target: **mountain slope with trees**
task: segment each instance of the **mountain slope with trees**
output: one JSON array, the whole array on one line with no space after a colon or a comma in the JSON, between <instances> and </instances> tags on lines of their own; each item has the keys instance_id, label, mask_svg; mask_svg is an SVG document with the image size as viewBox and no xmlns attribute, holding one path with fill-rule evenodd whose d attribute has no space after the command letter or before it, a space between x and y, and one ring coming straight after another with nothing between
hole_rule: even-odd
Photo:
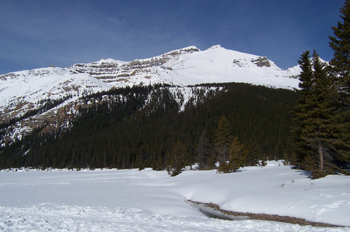
<instances>
[{"instance_id":1,"label":"mountain slope with trees","mask_svg":"<svg viewBox=\"0 0 350 232\"><path fill-rule=\"evenodd\" d=\"M192 164L196 162L198 145L204 142L200 140L205 130L206 150L203 155L207 158L203 168L207 168L208 163L216 162L217 141L216 137L219 121L224 116L227 120L227 131L231 137L238 137L240 142L249 145L254 139L259 148L258 158L266 157L273 158L283 158L283 154L288 152L291 119L290 112L296 103L298 95L295 91L280 89L274 89L261 86L254 86L247 84L228 83L204 85L198 86L197 103L191 98L181 111L176 99L176 94L170 92L167 86L147 86L113 90L99 94L116 99L107 104L96 104L87 109L82 109L80 118L70 122L72 126L67 130L63 130L47 135L40 135L38 130L22 140L10 145L1 148L0 162L1 168L18 167L23 166L37 168L100 168L104 167L125 168L141 168L150 166L157 170L161 170L168 166L170 160L178 150L187 150L182 165ZM203 96L202 88L213 88L213 92ZM86 98L87 101L100 98L96 94ZM150 102L145 106L146 101Z\"/></svg>"}]
</instances>

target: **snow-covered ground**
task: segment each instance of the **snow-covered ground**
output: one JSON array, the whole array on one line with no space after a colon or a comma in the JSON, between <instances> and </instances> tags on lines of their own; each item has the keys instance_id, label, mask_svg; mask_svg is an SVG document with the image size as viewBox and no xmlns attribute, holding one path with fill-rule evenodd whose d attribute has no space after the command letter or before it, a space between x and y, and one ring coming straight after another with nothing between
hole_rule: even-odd
<instances>
[{"instance_id":1,"label":"snow-covered ground","mask_svg":"<svg viewBox=\"0 0 350 232\"><path fill-rule=\"evenodd\" d=\"M225 174L218 174L214 171L185 171L177 177L169 177L165 171L158 172L147 169L141 171L135 170L117 170L71 171L67 170L39 171L0 171L0 230L5 231L164 231L350 231L350 228L343 227L335 228L324 228L263 221L246 220L230 221L207 218L195 208L190 205L186 200L210 202L220 205L224 209L236 211L285 215L303 218L312 221L350 226L350 176L330 176L317 180L307 179L307 173L282 165L281 161L270 161L267 167L248 167L241 169L237 173Z\"/></svg>"}]
</instances>

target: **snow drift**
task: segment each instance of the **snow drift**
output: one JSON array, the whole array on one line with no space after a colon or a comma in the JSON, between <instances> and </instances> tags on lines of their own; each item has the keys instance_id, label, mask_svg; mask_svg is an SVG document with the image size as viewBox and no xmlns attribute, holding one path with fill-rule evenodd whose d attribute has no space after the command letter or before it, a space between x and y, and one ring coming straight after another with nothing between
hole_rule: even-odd
<instances>
[{"instance_id":1,"label":"snow drift","mask_svg":"<svg viewBox=\"0 0 350 232\"><path fill-rule=\"evenodd\" d=\"M224 221L216 219L209 219L185 201L189 199L194 201L211 202L217 204L222 208L234 211L286 215L304 218L311 221L328 223L346 226L350 226L349 216L350 210L350 177L330 175L325 178L314 180L307 178L308 174L301 171L292 169L288 166L283 166L281 161L270 161L266 167L246 167L235 173L227 174L216 174L215 170L207 171L185 171L180 175L170 179L165 171L154 171L147 169L142 171L134 170L57 171L0 171L0 229L7 231L21 231L34 230L38 231L57 230L108 231L196 231L200 230L211 231L261 231L263 227L265 231L350 231L349 228L324 228L294 225L285 223L243 220L235 221Z\"/></svg>"}]
</instances>

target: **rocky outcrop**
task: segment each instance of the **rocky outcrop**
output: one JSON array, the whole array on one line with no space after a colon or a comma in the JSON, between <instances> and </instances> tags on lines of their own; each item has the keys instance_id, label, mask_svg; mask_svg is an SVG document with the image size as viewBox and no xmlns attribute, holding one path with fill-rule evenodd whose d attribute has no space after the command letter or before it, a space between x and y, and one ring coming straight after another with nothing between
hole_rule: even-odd
<instances>
[{"instance_id":1,"label":"rocky outcrop","mask_svg":"<svg viewBox=\"0 0 350 232\"><path fill-rule=\"evenodd\" d=\"M250 61L259 67L271 67L271 65L268 59L266 58L268 57L263 56L261 57L256 58L258 59L252 59L252 61Z\"/></svg>"},{"instance_id":2,"label":"rocky outcrop","mask_svg":"<svg viewBox=\"0 0 350 232\"><path fill-rule=\"evenodd\" d=\"M134 75L141 70L146 73L149 72L148 68L159 67L163 69L167 69L172 70L168 67L161 66L167 62L175 56L182 54L186 54L201 51L195 47L188 47L181 49L172 51L168 53L148 59L136 59L132 61L128 62L124 62L111 59L103 59L97 62L90 63L84 64L82 63L74 65L68 68L72 74L82 73L86 73L98 79L106 80L109 79L117 79L121 77L128 77Z\"/></svg>"}]
</instances>

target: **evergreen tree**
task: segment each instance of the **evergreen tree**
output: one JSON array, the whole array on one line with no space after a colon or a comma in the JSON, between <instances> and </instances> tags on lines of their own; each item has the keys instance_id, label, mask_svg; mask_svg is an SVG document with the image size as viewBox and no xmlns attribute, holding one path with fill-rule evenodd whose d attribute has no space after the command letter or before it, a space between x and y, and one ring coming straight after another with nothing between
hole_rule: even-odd
<instances>
[{"instance_id":1,"label":"evergreen tree","mask_svg":"<svg viewBox=\"0 0 350 232\"><path fill-rule=\"evenodd\" d=\"M198 168L199 170L203 170L207 167L206 166L210 152L209 141L205 136L206 136L206 131L204 130L198 142L197 148L196 150L197 156Z\"/></svg>"},{"instance_id":2,"label":"evergreen tree","mask_svg":"<svg viewBox=\"0 0 350 232\"><path fill-rule=\"evenodd\" d=\"M216 166L217 158L215 154L216 153L212 151L207 162L207 169L211 170L212 169L216 169Z\"/></svg>"},{"instance_id":3,"label":"evergreen tree","mask_svg":"<svg viewBox=\"0 0 350 232\"><path fill-rule=\"evenodd\" d=\"M338 130L337 125L337 118L335 104L335 100L338 93L332 88L331 81L328 77L325 67L325 64L321 63L316 52L313 53L313 76L314 84L310 92L310 97L307 102L308 108L307 114L308 116L305 122L305 132L301 138L307 142L309 146L317 151L318 161L318 171L321 175L324 171L324 164L326 154L330 160L331 158L331 152L334 151L334 143L336 143Z\"/></svg>"},{"instance_id":4,"label":"evergreen tree","mask_svg":"<svg viewBox=\"0 0 350 232\"><path fill-rule=\"evenodd\" d=\"M244 144L244 159L245 165L250 166L255 166L259 164L259 156L261 152L261 149L255 137L256 136L252 136L248 142Z\"/></svg>"},{"instance_id":5,"label":"evergreen tree","mask_svg":"<svg viewBox=\"0 0 350 232\"><path fill-rule=\"evenodd\" d=\"M298 90L300 97L298 101L298 105L294 109L294 117L293 119L295 123L291 130L292 150L293 154L296 158L296 162L300 165L303 161L305 156L310 153L310 148L307 143L302 137L302 133L305 132L305 125L304 121L307 119L307 115L308 107L307 102L309 102L311 88L313 84L313 80L312 67L310 60L310 51L305 51L301 56L298 62L302 71L301 72L299 80L300 80L299 87L300 89Z\"/></svg>"},{"instance_id":6,"label":"evergreen tree","mask_svg":"<svg viewBox=\"0 0 350 232\"><path fill-rule=\"evenodd\" d=\"M340 135L341 127L339 115L336 111L336 106L338 97L338 93L334 87L332 80L329 76L325 64L320 61L318 54L314 51L311 64L308 51L303 53L299 62L302 70L300 88L300 98L298 106L294 109L296 125L292 130L294 141L294 152L298 154L299 162L305 168L312 171L312 176L316 178L324 175L325 167L327 167L327 172L333 172L335 167L331 162L340 151L336 149L342 142Z\"/></svg>"},{"instance_id":7,"label":"evergreen tree","mask_svg":"<svg viewBox=\"0 0 350 232\"><path fill-rule=\"evenodd\" d=\"M167 166L166 169L169 175L171 176L175 176L181 173L182 168L184 168L187 163L187 160L186 160L188 156L187 148L179 141L177 141L173 148L171 155L168 158Z\"/></svg>"},{"instance_id":8,"label":"evergreen tree","mask_svg":"<svg viewBox=\"0 0 350 232\"><path fill-rule=\"evenodd\" d=\"M334 52L334 56L329 63L332 65L333 69L339 76L338 80L340 84L340 88L342 93L348 96L350 95L350 42L349 44L350 38L350 1L346 0L343 6L340 10L341 14L340 16L343 22L338 22L337 26L332 27L335 36L329 36L330 40L330 46Z\"/></svg>"},{"instance_id":9,"label":"evergreen tree","mask_svg":"<svg viewBox=\"0 0 350 232\"><path fill-rule=\"evenodd\" d=\"M341 138L342 142L337 144L337 149L342 152L339 152L336 161L338 165L343 166L350 162L350 42L350 1L346 0L343 6L340 10L341 15L340 15L342 22L338 22L337 26L332 27L335 36L329 36L330 40L330 47L333 49L334 53L333 57L330 62L333 75L340 97L338 101L338 111L340 114L340 122L342 125L340 128Z\"/></svg>"},{"instance_id":10,"label":"evergreen tree","mask_svg":"<svg viewBox=\"0 0 350 232\"><path fill-rule=\"evenodd\" d=\"M263 156L261 160L260 166L266 166L267 165L267 161L266 156Z\"/></svg>"},{"instance_id":11,"label":"evergreen tree","mask_svg":"<svg viewBox=\"0 0 350 232\"><path fill-rule=\"evenodd\" d=\"M143 170L145 167L142 154L140 151L140 155L139 153L136 157L135 163L135 167L133 168L139 168L139 171Z\"/></svg>"},{"instance_id":12,"label":"evergreen tree","mask_svg":"<svg viewBox=\"0 0 350 232\"><path fill-rule=\"evenodd\" d=\"M226 161L229 155L232 138L231 138L229 130L229 124L225 116L222 116L219 122L218 127L216 131L215 145L215 149L217 153L220 164Z\"/></svg>"},{"instance_id":13,"label":"evergreen tree","mask_svg":"<svg viewBox=\"0 0 350 232\"><path fill-rule=\"evenodd\" d=\"M155 163L152 166L153 170L159 171L164 170L164 160L162 156L163 155L159 155L156 162L156 160L155 159L153 163Z\"/></svg>"},{"instance_id":14,"label":"evergreen tree","mask_svg":"<svg viewBox=\"0 0 350 232\"><path fill-rule=\"evenodd\" d=\"M228 162L222 162L219 167L218 169L218 173L222 173L221 172L225 173L236 172L239 168L244 166L243 147L245 146L239 142L237 137L235 137L232 143L231 147L230 154Z\"/></svg>"}]
</instances>

